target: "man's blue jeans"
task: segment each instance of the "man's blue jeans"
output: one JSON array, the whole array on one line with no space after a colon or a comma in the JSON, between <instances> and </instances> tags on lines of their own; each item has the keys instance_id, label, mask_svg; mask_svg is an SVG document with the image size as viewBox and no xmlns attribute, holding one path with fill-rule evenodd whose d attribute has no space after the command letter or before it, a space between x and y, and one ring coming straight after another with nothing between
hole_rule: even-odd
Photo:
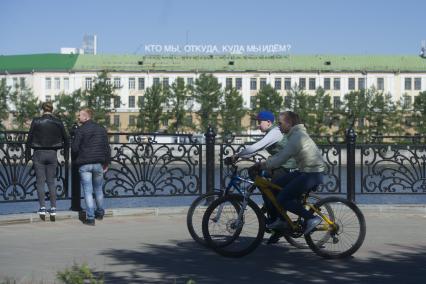
<instances>
[{"instance_id":1,"label":"man's blue jeans","mask_svg":"<svg viewBox=\"0 0 426 284\"><path fill-rule=\"evenodd\" d=\"M104 216L103 201L104 198L102 189L103 183L103 168L101 164L88 164L80 166L79 170L81 186L83 188L86 206L86 211L87 219L95 219L95 209L93 196L93 192L95 192L96 206L96 216Z\"/></svg>"}]
</instances>

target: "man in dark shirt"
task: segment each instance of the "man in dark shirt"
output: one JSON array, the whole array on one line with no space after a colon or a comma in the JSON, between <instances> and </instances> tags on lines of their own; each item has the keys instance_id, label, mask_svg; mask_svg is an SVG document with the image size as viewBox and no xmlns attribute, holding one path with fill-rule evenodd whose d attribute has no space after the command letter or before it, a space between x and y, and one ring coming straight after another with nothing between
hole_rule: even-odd
<instances>
[{"instance_id":1,"label":"man in dark shirt","mask_svg":"<svg viewBox=\"0 0 426 284\"><path fill-rule=\"evenodd\" d=\"M85 224L90 225L95 225L95 218L101 220L104 214L103 201L103 174L107 171L110 158L110 149L106 129L92 120L94 113L92 109L88 108L84 108L79 113L79 121L81 125L76 131L72 146L72 151L76 158L75 162L79 167L80 180L83 188L86 206L86 219ZM93 197L93 192L95 192L96 212Z\"/></svg>"},{"instance_id":2,"label":"man in dark shirt","mask_svg":"<svg viewBox=\"0 0 426 284\"><path fill-rule=\"evenodd\" d=\"M57 150L63 148L66 160L68 160L68 140L63 123L57 118L52 115L53 107L52 102L46 102L42 104L43 116L34 118L31 124L28 136L26 148L26 156L27 162L31 157L31 149L34 149L33 160L36 177L36 184L40 207L38 212L41 219L45 219L46 212L45 201L45 183L47 183L49 191L51 208L47 211L52 221L55 221L56 211L56 196L55 181L57 162Z\"/></svg>"}]
</instances>

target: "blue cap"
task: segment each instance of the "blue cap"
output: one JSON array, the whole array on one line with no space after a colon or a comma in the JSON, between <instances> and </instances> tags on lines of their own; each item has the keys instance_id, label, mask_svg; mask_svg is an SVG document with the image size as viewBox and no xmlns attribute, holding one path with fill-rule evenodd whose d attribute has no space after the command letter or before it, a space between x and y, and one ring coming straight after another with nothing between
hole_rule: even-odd
<instances>
[{"instance_id":1,"label":"blue cap","mask_svg":"<svg viewBox=\"0 0 426 284\"><path fill-rule=\"evenodd\" d=\"M274 122L274 114L272 112L268 111L260 111L257 116L256 119L260 121L269 121Z\"/></svg>"}]
</instances>

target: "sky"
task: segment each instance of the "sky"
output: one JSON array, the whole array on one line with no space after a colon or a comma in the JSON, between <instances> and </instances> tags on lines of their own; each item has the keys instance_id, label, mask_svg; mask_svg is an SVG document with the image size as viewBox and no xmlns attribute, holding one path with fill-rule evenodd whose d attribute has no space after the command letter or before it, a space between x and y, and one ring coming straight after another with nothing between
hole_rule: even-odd
<instances>
[{"instance_id":1,"label":"sky","mask_svg":"<svg viewBox=\"0 0 426 284\"><path fill-rule=\"evenodd\" d=\"M98 54L144 54L146 45L153 44L163 45L167 44L180 45L190 44L197 45L262 45L275 44L290 45L289 54L349 54L418 55L420 51L421 41L426 39L426 23L425 19L426 1L402 0L396 1L368 0L301 0L297 1L273 0L216 0L212 1L194 0L154 0L150 1L134 0L74 0L70 1L54 0L1 0L0 5L0 55L47 53L59 53L61 47L81 47L83 36L87 34L96 34L98 39Z\"/></svg>"}]
</instances>

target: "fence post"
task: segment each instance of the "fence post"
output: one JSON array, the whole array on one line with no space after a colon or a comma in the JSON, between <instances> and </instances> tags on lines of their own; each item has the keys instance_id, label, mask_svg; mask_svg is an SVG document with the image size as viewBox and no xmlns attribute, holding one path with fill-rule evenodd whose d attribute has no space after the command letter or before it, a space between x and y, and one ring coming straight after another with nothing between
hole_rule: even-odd
<instances>
[{"instance_id":1,"label":"fence post","mask_svg":"<svg viewBox=\"0 0 426 284\"><path fill-rule=\"evenodd\" d=\"M211 125L209 125L206 133L204 134L206 138L206 192L211 192L214 190L215 182L215 138L216 134L213 129Z\"/></svg>"},{"instance_id":2,"label":"fence post","mask_svg":"<svg viewBox=\"0 0 426 284\"><path fill-rule=\"evenodd\" d=\"M76 159L75 155L73 155L71 150L71 206L70 210L75 211L80 211L82 210L81 205L81 193L80 182L79 171L78 167L75 163L75 159ZM71 135L71 141L73 140L75 132L79 125L75 124L72 126Z\"/></svg>"},{"instance_id":3,"label":"fence post","mask_svg":"<svg viewBox=\"0 0 426 284\"><path fill-rule=\"evenodd\" d=\"M355 152L356 136L357 136L354 130L353 125L346 131L347 157L347 199L353 202L355 201Z\"/></svg>"}]
</instances>

